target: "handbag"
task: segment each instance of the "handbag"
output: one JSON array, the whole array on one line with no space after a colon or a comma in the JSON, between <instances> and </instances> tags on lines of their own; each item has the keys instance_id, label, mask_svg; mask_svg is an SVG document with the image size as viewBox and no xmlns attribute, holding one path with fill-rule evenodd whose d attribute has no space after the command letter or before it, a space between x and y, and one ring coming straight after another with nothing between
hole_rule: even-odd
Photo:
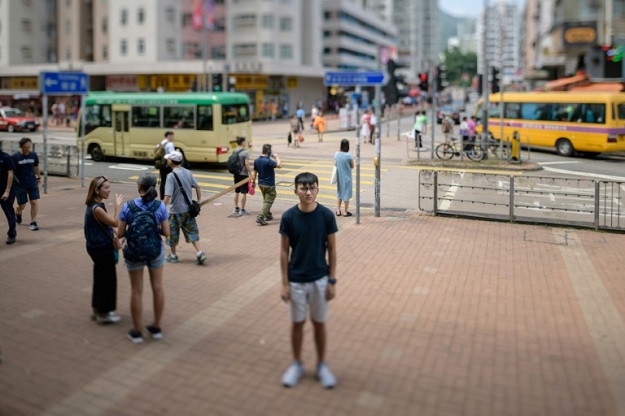
<instances>
[{"instance_id":1,"label":"handbag","mask_svg":"<svg viewBox=\"0 0 625 416\"><path fill-rule=\"evenodd\" d=\"M201 208L200 204L196 201L190 200L185 191L179 178L175 172L172 172L179 186L179 188L189 208L188 212L191 217L195 218L200 214Z\"/></svg>"},{"instance_id":2,"label":"handbag","mask_svg":"<svg viewBox=\"0 0 625 416\"><path fill-rule=\"evenodd\" d=\"M303 134L301 132L299 133L297 138L298 142L303 142L304 140Z\"/></svg>"},{"instance_id":3,"label":"handbag","mask_svg":"<svg viewBox=\"0 0 625 416\"><path fill-rule=\"evenodd\" d=\"M122 244L121 241L117 237L110 234L107 229L97 218L93 213L93 210L95 207L92 208L92 213L93 217L98 223L105 233L111 240L113 248L113 253L115 261L115 264L117 264L119 260L119 251L122 247L121 248Z\"/></svg>"},{"instance_id":4,"label":"handbag","mask_svg":"<svg viewBox=\"0 0 625 416\"><path fill-rule=\"evenodd\" d=\"M256 195L255 194L255 183L253 181L249 181L248 184L248 192L250 196Z\"/></svg>"},{"instance_id":5,"label":"handbag","mask_svg":"<svg viewBox=\"0 0 625 416\"><path fill-rule=\"evenodd\" d=\"M330 183L334 185L335 184L337 183L338 176L338 172L337 167L335 164L333 167Z\"/></svg>"}]
</instances>

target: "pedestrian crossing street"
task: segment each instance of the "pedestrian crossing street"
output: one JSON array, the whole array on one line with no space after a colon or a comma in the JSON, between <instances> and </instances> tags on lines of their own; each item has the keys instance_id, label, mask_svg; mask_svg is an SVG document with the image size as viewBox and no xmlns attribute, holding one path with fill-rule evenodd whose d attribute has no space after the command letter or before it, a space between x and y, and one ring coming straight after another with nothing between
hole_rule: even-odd
<instances>
[{"instance_id":1,"label":"pedestrian crossing street","mask_svg":"<svg viewBox=\"0 0 625 416\"><path fill-rule=\"evenodd\" d=\"M330 183L333 166L332 161L322 162L316 160L282 159L282 168L276 170L277 199L281 200L294 201L293 186L293 181L296 175L303 172L315 173L319 178L319 189L318 200L327 202L336 201L336 186ZM232 175L226 169L220 170L207 170L192 168L193 174L201 187L204 196L216 194L223 191L234 184ZM365 167L361 165L360 174L361 193L364 188L374 185L375 169L372 165ZM353 169L353 184L355 193L356 179L356 169ZM129 181L136 181L140 176L134 175L129 177ZM158 175L158 169L152 172ZM383 173L387 169L382 169Z\"/></svg>"}]
</instances>

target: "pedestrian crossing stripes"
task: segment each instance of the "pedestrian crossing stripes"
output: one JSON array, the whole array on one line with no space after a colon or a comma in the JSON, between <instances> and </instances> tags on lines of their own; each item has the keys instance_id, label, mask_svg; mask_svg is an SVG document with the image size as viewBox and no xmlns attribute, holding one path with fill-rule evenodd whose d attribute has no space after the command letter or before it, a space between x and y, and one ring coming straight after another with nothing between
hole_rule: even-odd
<instances>
[{"instance_id":1,"label":"pedestrian crossing stripes","mask_svg":"<svg viewBox=\"0 0 625 416\"><path fill-rule=\"evenodd\" d=\"M282 160L282 168L275 171L276 175L277 199L292 201L294 200L293 188L293 181L296 175L302 172L308 172L313 173L319 177L319 193L317 198L323 201L336 201L336 185L329 184L334 164L330 163L321 163L317 161L295 160ZM193 174L201 188L203 193L210 194L216 194L233 185L233 176L226 169L222 170L207 171L199 169L192 169ZM375 168L371 167L361 167L360 180L361 188L374 185L375 173ZM356 183L356 171L354 168L353 175L353 184L355 189ZM140 176L134 175L127 178L131 181L136 181ZM158 175L158 169L151 172ZM381 169L383 173L389 169Z\"/></svg>"}]
</instances>

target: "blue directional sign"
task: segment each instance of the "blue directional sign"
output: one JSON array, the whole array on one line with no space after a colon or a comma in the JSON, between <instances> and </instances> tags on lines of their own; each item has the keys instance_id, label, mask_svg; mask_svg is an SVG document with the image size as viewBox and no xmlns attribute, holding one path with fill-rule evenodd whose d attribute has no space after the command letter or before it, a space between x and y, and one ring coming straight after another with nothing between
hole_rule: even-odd
<instances>
[{"instance_id":1,"label":"blue directional sign","mask_svg":"<svg viewBox=\"0 0 625 416\"><path fill-rule=\"evenodd\" d=\"M44 94L67 95L78 95L87 94L89 90L89 79L88 74L80 72L41 72L39 79L39 91Z\"/></svg>"},{"instance_id":2,"label":"blue directional sign","mask_svg":"<svg viewBox=\"0 0 625 416\"><path fill-rule=\"evenodd\" d=\"M380 71L359 71L355 72L343 71L337 71L335 72L326 72L324 78L324 86L331 86L333 85L338 86L367 86L384 85L387 81L384 72Z\"/></svg>"}]
</instances>

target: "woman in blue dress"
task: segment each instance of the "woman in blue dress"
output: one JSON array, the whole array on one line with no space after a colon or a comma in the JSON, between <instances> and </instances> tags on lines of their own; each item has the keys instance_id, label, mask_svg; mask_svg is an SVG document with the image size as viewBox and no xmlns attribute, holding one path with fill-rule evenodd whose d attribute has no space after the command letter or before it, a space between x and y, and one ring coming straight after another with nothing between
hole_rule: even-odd
<instances>
[{"instance_id":1,"label":"woman in blue dress","mask_svg":"<svg viewBox=\"0 0 625 416\"><path fill-rule=\"evenodd\" d=\"M354 166L353 156L349 152L349 141L346 139L342 139L340 146L340 151L335 153L335 164L337 168L337 208L336 215L339 216L343 215L341 211L341 201L344 205L344 216L352 216L352 213L348 211L349 201L352 197L352 170Z\"/></svg>"}]
</instances>

